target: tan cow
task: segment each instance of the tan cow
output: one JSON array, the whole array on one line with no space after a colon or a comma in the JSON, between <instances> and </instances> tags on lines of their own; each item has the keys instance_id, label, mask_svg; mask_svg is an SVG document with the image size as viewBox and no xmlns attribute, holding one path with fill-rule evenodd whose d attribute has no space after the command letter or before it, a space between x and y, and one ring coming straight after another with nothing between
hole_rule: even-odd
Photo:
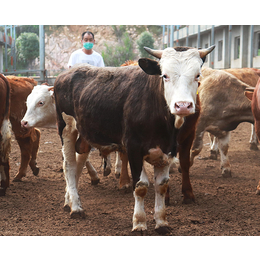
<instances>
[{"instance_id":1,"label":"tan cow","mask_svg":"<svg viewBox=\"0 0 260 260\"><path fill-rule=\"evenodd\" d=\"M36 158L38 150L40 138L40 132L37 128L26 129L22 128L20 122L24 115L26 111L26 98L31 92L33 88L38 83L33 79L24 77L8 76L7 77L11 87L11 98L10 117L10 121L12 125L12 129L21 151L21 163L18 172L15 177L13 181L20 181L26 174L27 168L29 164L35 176L39 174L39 169L36 165Z\"/></svg>"},{"instance_id":2,"label":"tan cow","mask_svg":"<svg viewBox=\"0 0 260 260\"><path fill-rule=\"evenodd\" d=\"M251 103L244 95L244 90L250 86L241 81L236 77L226 71L214 70L207 68L202 68L202 75L201 84L199 88L199 95L201 102L201 115L197 126L195 138L192 149L191 156L191 164L193 164L194 157L199 154L203 146L203 136L206 131L216 136L219 141L219 148L221 161L222 177L231 177L231 172L230 163L227 155L228 151L230 135L230 131L235 129L241 122L247 122L254 123L254 119L251 110Z\"/></svg>"}]
</instances>

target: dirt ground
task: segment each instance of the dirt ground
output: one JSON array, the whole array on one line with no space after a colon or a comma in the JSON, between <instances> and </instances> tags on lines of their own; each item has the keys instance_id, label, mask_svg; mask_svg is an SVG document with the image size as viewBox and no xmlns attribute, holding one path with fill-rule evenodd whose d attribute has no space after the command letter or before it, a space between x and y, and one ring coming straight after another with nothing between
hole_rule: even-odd
<instances>
[{"instance_id":1,"label":"dirt ground","mask_svg":"<svg viewBox=\"0 0 260 260\"><path fill-rule=\"evenodd\" d=\"M28 168L27 175L22 182L12 182L4 197L0 197L0 235L9 236L119 236L131 236L132 218L134 203L132 191L123 192L118 189L118 181L115 177L113 172L108 176L104 178L102 161L97 151L92 152L90 160L99 173L101 180L99 184L95 186L91 185L90 178L85 168L80 179L79 192L82 204L86 214L86 219L71 219L68 213L63 210L65 190L65 182L62 171L62 164L61 143L56 130L41 129L41 141L38 156L38 165L40 172L36 178ZM232 132L229 153L232 170L232 178L221 178L220 162L207 159L209 155L209 140L206 134L204 138L204 147L190 171L191 181L196 199L195 203L187 205L182 204L181 183L181 176L177 169L170 176L170 204L167 208L167 219L172 229L170 236L260 236L260 230L260 196L255 195L256 187L260 177L260 151L253 151L249 149L250 124L244 123ZM154 202L154 194L152 168L148 165L148 172L150 176L150 184L148 193L145 199L145 208L147 216L148 236L154 236L158 235L154 230L155 224L153 220ZM12 137L11 168L11 181L14 177L20 163L20 153L16 141ZM112 160L114 166L115 157L113 153Z\"/></svg>"}]
</instances>

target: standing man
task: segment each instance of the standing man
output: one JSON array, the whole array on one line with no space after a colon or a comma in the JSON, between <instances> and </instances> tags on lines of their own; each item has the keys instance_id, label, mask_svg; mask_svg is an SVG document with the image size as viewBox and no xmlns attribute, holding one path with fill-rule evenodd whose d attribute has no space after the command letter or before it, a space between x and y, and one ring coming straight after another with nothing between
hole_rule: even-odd
<instances>
[{"instance_id":1,"label":"standing man","mask_svg":"<svg viewBox=\"0 0 260 260\"><path fill-rule=\"evenodd\" d=\"M83 48L73 52L70 57L68 64L68 66L70 69L73 65L83 63L87 63L94 66L101 67L105 67L104 62L102 57L100 54L93 50L94 43L95 43L94 35L91 31L87 31L82 33L82 39L81 41Z\"/></svg>"}]
</instances>

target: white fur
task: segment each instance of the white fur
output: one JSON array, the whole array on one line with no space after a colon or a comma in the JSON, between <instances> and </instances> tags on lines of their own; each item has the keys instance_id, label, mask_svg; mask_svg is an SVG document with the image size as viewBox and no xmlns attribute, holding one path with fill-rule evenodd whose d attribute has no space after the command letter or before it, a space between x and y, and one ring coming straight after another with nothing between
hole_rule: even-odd
<instances>
[{"instance_id":1,"label":"white fur","mask_svg":"<svg viewBox=\"0 0 260 260\"><path fill-rule=\"evenodd\" d=\"M189 113L191 114L195 112L196 97L198 86L198 80L197 76L200 74L200 70L202 63L202 61L197 50L193 49L188 50L183 52L178 52L172 48L168 48L164 50L160 63L162 74L162 76L167 74L168 78L164 80L165 98L172 114L178 115L178 112L175 108L175 104L178 102L192 102L192 108ZM179 114L180 118L187 115Z\"/></svg>"},{"instance_id":2,"label":"white fur","mask_svg":"<svg viewBox=\"0 0 260 260\"><path fill-rule=\"evenodd\" d=\"M144 197L138 196L136 189L135 190L133 193L135 200L134 212L133 217L133 227L132 231L143 231L147 230L146 217L144 206ZM146 190L149 185L149 182L147 174L144 167L143 167L140 178L140 181L135 185L138 186L142 186L144 190L145 188Z\"/></svg>"},{"instance_id":3,"label":"white fur","mask_svg":"<svg viewBox=\"0 0 260 260\"><path fill-rule=\"evenodd\" d=\"M53 128L57 128L56 121L56 110L53 90L49 90L50 86L42 85L37 85L39 86L35 86L29 96L28 94L26 105L27 103L27 110L22 121L23 122L27 122L26 128L27 127L38 127Z\"/></svg>"}]
</instances>

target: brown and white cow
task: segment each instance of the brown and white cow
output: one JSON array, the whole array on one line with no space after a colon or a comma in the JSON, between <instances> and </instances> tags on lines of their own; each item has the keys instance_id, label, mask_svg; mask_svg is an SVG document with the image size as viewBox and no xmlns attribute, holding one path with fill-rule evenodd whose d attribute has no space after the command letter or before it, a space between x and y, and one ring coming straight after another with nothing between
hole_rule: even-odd
<instances>
[{"instance_id":1,"label":"brown and white cow","mask_svg":"<svg viewBox=\"0 0 260 260\"><path fill-rule=\"evenodd\" d=\"M194 142L191 153L191 164L193 164L194 159L200 152L203 146L203 138L205 131L207 131L217 137L219 141L219 148L221 161L222 177L231 177L231 172L230 163L227 155L228 151L230 136L230 131L235 129L241 122L248 122L254 125L254 119L251 110L251 104L244 95L244 90L250 86L246 84L233 75L223 70L214 70L207 68L202 68L202 74L203 76L200 82L201 83L198 91L201 103L201 114L198 123Z\"/></svg>"},{"instance_id":2,"label":"brown and white cow","mask_svg":"<svg viewBox=\"0 0 260 260\"><path fill-rule=\"evenodd\" d=\"M53 86L43 85L38 85L33 88L32 92L28 96L26 102L27 110L21 122L22 127L25 128L40 127L57 129L56 114L56 108L55 104ZM86 166L91 178L91 183L94 185L98 184L100 180L96 171L89 161L88 159L86 162ZM110 174L112 166L111 161L111 157L109 154L104 161L104 176L108 176ZM118 153L116 153L115 174L116 178L119 178L121 169L121 161Z\"/></svg>"},{"instance_id":3,"label":"brown and white cow","mask_svg":"<svg viewBox=\"0 0 260 260\"><path fill-rule=\"evenodd\" d=\"M178 149L182 174L182 190L185 201L195 200L189 177L190 157L190 150L194 137L196 124L199 114L199 108L197 102L197 90L199 83L200 70L206 55L214 49L214 46L204 50L199 50L185 47L169 48L162 51L157 51L145 48L150 54L160 59L159 62L148 59L140 59L138 64L141 68L133 66L114 68L109 67L101 68L83 65L71 69L59 75L55 81L54 88L59 133L62 140L64 161L63 165L66 183L65 207L71 209L71 215L81 215L83 211L77 189L79 176L82 165L78 167L75 155L75 151L84 156L89 153L91 144L105 154L117 150L121 152L123 167L129 162L132 176L135 202L133 218L133 231L143 231L147 229L144 205L144 198L147 192L149 182L143 166L144 159L154 166L155 206L154 218L156 223L155 229L161 233L169 232L165 206L165 196L168 186L170 165ZM78 133L70 130L74 121L80 135L77 140Z\"/></svg>"},{"instance_id":4,"label":"brown and white cow","mask_svg":"<svg viewBox=\"0 0 260 260\"><path fill-rule=\"evenodd\" d=\"M251 101L251 105L252 111L255 121L255 128L256 134L259 140L260 140L260 79L259 79L254 90L250 90L249 92L247 88L247 90L245 93L246 97ZM257 187L256 194L259 195L260 193L260 180L259 183Z\"/></svg>"},{"instance_id":5,"label":"brown and white cow","mask_svg":"<svg viewBox=\"0 0 260 260\"><path fill-rule=\"evenodd\" d=\"M9 158L11 143L11 127L9 119L10 109L10 86L8 81L5 77L4 75L0 74L0 184L0 196L4 196L6 192L6 190L9 186L10 182L10 169Z\"/></svg>"},{"instance_id":6,"label":"brown and white cow","mask_svg":"<svg viewBox=\"0 0 260 260\"><path fill-rule=\"evenodd\" d=\"M12 125L12 129L21 151L21 163L18 172L15 177L13 181L20 181L26 174L27 168L29 164L33 172L33 174L37 176L39 172L39 169L36 165L36 159L39 146L40 136L40 132L37 128L26 129L22 128L20 123L26 111L26 98L31 92L33 88L38 83L34 79L25 77L7 76L7 80L8 80L11 87L11 96L10 117L10 121Z\"/></svg>"}]
</instances>

